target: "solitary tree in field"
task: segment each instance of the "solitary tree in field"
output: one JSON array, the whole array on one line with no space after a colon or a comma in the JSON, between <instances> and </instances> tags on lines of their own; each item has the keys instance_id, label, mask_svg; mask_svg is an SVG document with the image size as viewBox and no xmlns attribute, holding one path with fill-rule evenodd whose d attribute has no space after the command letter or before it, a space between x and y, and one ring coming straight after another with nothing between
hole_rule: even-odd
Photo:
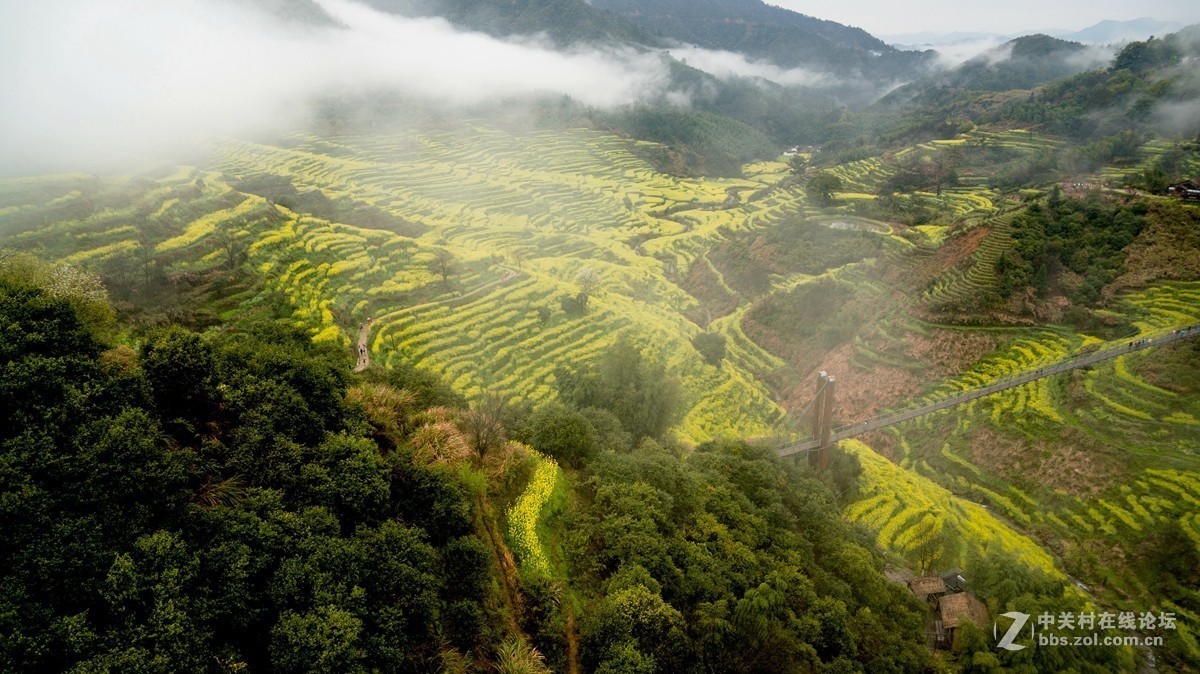
<instances>
[{"instance_id":1,"label":"solitary tree in field","mask_svg":"<svg viewBox=\"0 0 1200 674\"><path fill-rule=\"evenodd\" d=\"M576 277L576 282L579 287L579 293L576 298L579 304L581 309L586 310L591 295L599 286L601 282L600 276L595 270L585 267L579 271Z\"/></svg>"},{"instance_id":2,"label":"solitary tree in field","mask_svg":"<svg viewBox=\"0 0 1200 674\"><path fill-rule=\"evenodd\" d=\"M716 333L698 333L692 340L692 344L708 363L714 366L719 366L720 362L725 358L726 352L726 340L723 335Z\"/></svg>"},{"instance_id":3,"label":"solitary tree in field","mask_svg":"<svg viewBox=\"0 0 1200 674\"><path fill-rule=\"evenodd\" d=\"M488 452L501 446L507 439L504 420L509 406L503 397L490 392L483 395L475 405L460 417L459 426L476 456L478 462L481 466Z\"/></svg>"},{"instance_id":4,"label":"solitary tree in field","mask_svg":"<svg viewBox=\"0 0 1200 674\"><path fill-rule=\"evenodd\" d=\"M454 273L454 258L452 253L448 250L444 248L437 248L434 252L435 256L432 265L433 269L441 276L444 285L448 286L448 279L450 275Z\"/></svg>"},{"instance_id":5,"label":"solitary tree in field","mask_svg":"<svg viewBox=\"0 0 1200 674\"><path fill-rule=\"evenodd\" d=\"M931 178L935 185L936 195L940 196L944 184L955 185L958 180L957 170L962 160L962 150L956 146L951 146L940 150L931 160Z\"/></svg>"},{"instance_id":6,"label":"solitary tree in field","mask_svg":"<svg viewBox=\"0 0 1200 674\"><path fill-rule=\"evenodd\" d=\"M223 254L224 263L228 270L234 271L247 259L248 246L239 229L243 223L230 223L226 222L218 226L214 234L217 242Z\"/></svg>"},{"instance_id":7,"label":"solitary tree in field","mask_svg":"<svg viewBox=\"0 0 1200 674\"><path fill-rule=\"evenodd\" d=\"M961 540L950 526L945 526L937 532L923 540L905 554L914 563L917 571L921 575L929 575L937 572L940 566L949 564L948 560L956 559L961 547Z\"/></svg>"},{"instance_id":8,"label":"solitary tree in field","mask_svg":"<svg viewBox=\"0 0 1200 674\"><path fill-rule=\"evenodd\" d=\"M797 155L792 155L788 161L788 166L792 172L798 175L802 175L807 167L807 161L803 156Z\"/></svg>"},{"instance_id":9,"label":"solitary tree in field","mask_svg":"<svg viewBox=\"0 0 1200 674\"><path fill-rule=\"evenodd\" d=\"M833 193L843 190L843 183L841 179L827 172L822 171L810 178L805 188L808 199L819 206L827 206L833 203Z\"/></svg>"}]
</instances>

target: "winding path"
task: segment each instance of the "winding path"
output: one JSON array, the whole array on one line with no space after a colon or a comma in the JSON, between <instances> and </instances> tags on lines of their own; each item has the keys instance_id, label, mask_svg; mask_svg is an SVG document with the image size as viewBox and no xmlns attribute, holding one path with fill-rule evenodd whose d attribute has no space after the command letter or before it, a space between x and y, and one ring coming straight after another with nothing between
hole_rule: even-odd
<instances>
[{"instance_id":1,"label":"winding path","mask_svg":"<svg viewBox=\"0 0 1200 674\"><path fill-rule=\"evenodd\" d=\"M368 342L369 332L373 319L369 318L365 322L360 325L357 341L357 348L358 360L353 372L361 372L367 369L370 365L370 358Z\"/></svg>"},{"instance_id":2,"label":"winding path","mask_svg":"<svg viewBox=\"0 0 1200 674\"><path fill-rule=\"evenodd\" d=\"M525 273L500 264L504 273L501 278L483 284L461 295L427 302L418 305L408 306L383 317L388 318L430 307L444 304L453 305L472 300L489 289L498 285L504 284ZM370 351L368 343L369 332L374 319L369 317L365 323L360 324L356 347L357 351L357 363L353 371L362 372L370 366Z\"/></svg>"},{"instance_id":3,"label":"winding path","mask_svg":"<svg viewBox=\"0 0 1200 674\"><path fill-rule=\"evenodd\" d=\"M1126 345L1085 354L1034 370L1030 370L983 387L969 390L957 395L913 409L879 416L864 422L840 426L834 429L830 437L831 443L897 424L1030 382L1133 352L1200 335L1200 323L1189 326L1158 337L1136 340ZM777 448L778 455L784 457L815 450L821 445L818 439L810 439L799 443L783 445Z\"/></svg>"}]
</instances>

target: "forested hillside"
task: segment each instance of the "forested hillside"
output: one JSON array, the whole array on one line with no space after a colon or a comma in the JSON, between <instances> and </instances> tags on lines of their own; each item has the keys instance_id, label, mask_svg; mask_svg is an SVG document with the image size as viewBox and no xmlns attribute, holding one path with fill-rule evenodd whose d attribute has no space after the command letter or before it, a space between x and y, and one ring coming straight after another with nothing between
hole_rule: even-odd
<instances>
[{"instance_id":1,"label":"forested hillside","mask_svg":"<svg viewBox=\"0 0 1200 674\"><path fill-rule=\"evenodd\" d=\"M604 409L516 403L473 408L425 374L402 369L352 376L342 351L314 345L306 333L274 324L201 334L178 328L154 329L127 346L125 326L113 322L103 288L77 270L8 254L0 262L4 487L1 662L8 671L470 671L495 666L505 671L573 670L584 664L589 671L777 671L794 667L929 666L930 657L919 641L920 607L880 574L882 559L865 544L862 531L840 520L830 487L782 465L768 452L734 442L703 447L687 461L652 437ZM637 400L600 398L594 404L629 405ZM500 530L505 521L519 570Z\"/></svg>"},{"instance_id":2,"label":"forested hillside","mask_svg":"<svg viewBox=\"0 0 1200 674\"><path fill-rule=\"evenodd\" d=\"M512 2L498 2L494 0L370 0L369 4L383 11L412 16L439 16L465 28L499 36L518 36L541 35L549 38L562 47L583 44L607 44L613 41L646 47L658 46L658 40L650 34L620 17L596 8L590 3L583 0L519 0Z\"/></svg>"},{"instance_id":3,"label":"forested hillside","mask_svg":"<svg viewBox=\"0 0 1200 674\"><path fill-rule=\"evenodd\" d=\"M594 5L623 16L654 34L682 43L713 49L737 52L784 67L803 67L818 73L828 73L879 82L910 78L931 64L934 55L929 52L902 51L883 42L861 29L804 15L759 1L713 0L686 2L678 0L595 0Z\"/></svg>"},{"instance_id":4,"label":"forested hillside","mask_svg":"<svg viewBox=\"0 0 1200 674\"><path fill-rule=\"evenodd\" d=\"M1031 89L1039 85L1066 78L1104 65L1113 54L1110 50L1062 40L1043 35L1033 35L1017 38L974 57L946 72L937 73L902 87L884 97L878 105L885 107L919 104L927 106L957 98L962 98L965 92L999 92Z\"/></svg>"}]
</instances>

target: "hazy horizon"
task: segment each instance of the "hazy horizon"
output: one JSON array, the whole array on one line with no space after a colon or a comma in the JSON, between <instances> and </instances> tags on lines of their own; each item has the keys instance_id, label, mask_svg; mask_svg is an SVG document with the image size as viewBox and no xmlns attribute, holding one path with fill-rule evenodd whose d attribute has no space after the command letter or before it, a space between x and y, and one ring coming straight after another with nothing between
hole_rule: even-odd
<instances>
[{"instance_id":1,"label":"hazy horizon","mask_svg":"<svg viewBox=\"0 0 1200 674\"><path fill-rule=\"evenodd\" d=\"M1200 3L1177 0L1148 0L1133 4L1119 0L1099 0L1092 2L1047 3L1036 0L1014 0L997 4L964 3L953 0L919 0L915 2L897 3L884 0L864 0L850 4L839 0L765 0L772 4L818 18L861 28L876 36L921 32L984 32L1006 34L1052 30L1080 30L1105 20L1129 20L1147 17L1163 21L1177 21L1185 24L1200 23Z\"/></svg>"}]
</instances>

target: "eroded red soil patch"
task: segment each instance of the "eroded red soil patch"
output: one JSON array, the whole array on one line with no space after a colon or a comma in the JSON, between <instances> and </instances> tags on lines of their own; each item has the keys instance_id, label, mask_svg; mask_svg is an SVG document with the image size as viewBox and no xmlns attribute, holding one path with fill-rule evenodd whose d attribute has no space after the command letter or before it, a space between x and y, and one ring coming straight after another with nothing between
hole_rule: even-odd
<instances>
[{"instance_id":1,"label":"eroded red soil patch","mask_svg":"<svg viewBox=\"0 0 1200 674\"><path fill-rule=\"evenodd\" d=\"M927 287L934 279L966 261L978 248L992 231L990 227L978 226L961 235L948 238L937 250L936 254L929 256L917 264L893 267L884 277L884 281L894 288L906 289L910 292L918 293Z\"/></svg>"},{"instance_id":2,"label":"eroded red soil patch","mask_svg":"<svg viewBox=\"0 0 1200 674\"><path fill-rule=\"evenodd\" d=\"M811 403L815 392L817 371L825 370L837 377L835 418L842 423L853 423L874 417L882 410L915 395L920 389L922 381L910 372L899 368L878 366L867 372L850 364L854 351L852 345L844 345L824 355L819 365L811 368L800 385L784 393L784 408L796 411L802 410Z\"/></svg>"},{"instance_id":3,"label":"eroded red soil patch","mask_svg":"<svg viewBox=\"0 0 1200 674\"><path fill-rule=\"evenodd\" d=\"M907 333L903 339L907 347L905 352L906 356L928 367L930 378L945 378L959 373L996 348L996 341L989 335L984 333L949 330L934 330L928 337L913 333Z\"/></svg>"},{"instance_id":4,"label":"eroded red soil patch","mask_svg":"<svg viewBox=\"0 0 1200 674\"><path fill-rule=\"evenodd\" d=\"M1093 498L1125 477L1119 457L1110 454L1097 447L1084 445L1070 429L1064 429L1062 437L1051 442L1042 440L1035 442L998 434L989 429L980 429L971 439L970 460L984 470L1011 480L1028 480L1052 489L1060 489L1079 498Z\"/></svg>"}]
</instances>

